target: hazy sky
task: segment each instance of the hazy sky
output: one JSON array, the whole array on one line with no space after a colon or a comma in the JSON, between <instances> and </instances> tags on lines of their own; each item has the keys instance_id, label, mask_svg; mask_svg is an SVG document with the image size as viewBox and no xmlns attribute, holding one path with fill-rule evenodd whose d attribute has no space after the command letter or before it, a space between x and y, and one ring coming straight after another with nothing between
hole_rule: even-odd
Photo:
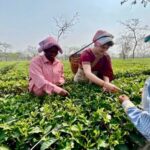
<instances>
[{"instance_id":1,"label":"hazy sky","mask_svg":"<svg viewBox=\"0 0 150 150\"><path fill-rule=\"evenodd\" d=\"M116 38L122 30L122 26L120 25L119 21L123 21L134 18L139 18L143 25L150 25L150 16L149 18L150 10L150 4L145 8L140 4L134 5L136 6L131 6L129 2L124 4L122 7L120 4L120 0L0 0L0 41L10 43L13 47L13 49L18 50L25 50L29 44L37 47L39 42L49 35L53 35L57 30L56 25L53 20L54 16L56 18L62 16L67 19L71 19L73 15L77 12L79 14L77 23L75 24L63 39L61 39L60 43L64 48L73 46L76 47L80 47L85 44L87 44L92 41L93 36L98 29L106 30L113 34Z\"/></svg>"}]
</instances>

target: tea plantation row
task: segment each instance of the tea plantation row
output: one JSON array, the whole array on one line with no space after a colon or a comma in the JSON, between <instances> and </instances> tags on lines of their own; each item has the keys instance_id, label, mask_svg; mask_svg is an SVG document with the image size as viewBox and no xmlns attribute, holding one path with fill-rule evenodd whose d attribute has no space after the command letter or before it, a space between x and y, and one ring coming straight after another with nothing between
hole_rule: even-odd
<instances>
[{"instance_id":1,"label":"tea plantation row","mask_svg":"<svg viewBox=\"0 0 150 150\"><path fill-rule=\"evenodd\" d=\"M65 98L57 95L46 95L42 97L37 97L27 92L28 80L28 72L29 62L16 62L0 63L0 149L25 150L32 149L39 150L39 149L43 150L47 149L52 150L97 150L109 149L124 150L132 150L136 149L144 144L145 140L130 122L118 101L119 94L104 93L97 85L81 83L83 84L77 84L72 81L73 76L68 62L66 60L64 63L66 81L64 88L70 92L69 96ZM150 59L138 59L136 60L113 60L113 66L116 79L112 82L114 83L127 92L131 99L135 104L139 104L141 99L140 96L139 89L143 87L145 79L150 75Z\"/></svg>"}]
</instances>

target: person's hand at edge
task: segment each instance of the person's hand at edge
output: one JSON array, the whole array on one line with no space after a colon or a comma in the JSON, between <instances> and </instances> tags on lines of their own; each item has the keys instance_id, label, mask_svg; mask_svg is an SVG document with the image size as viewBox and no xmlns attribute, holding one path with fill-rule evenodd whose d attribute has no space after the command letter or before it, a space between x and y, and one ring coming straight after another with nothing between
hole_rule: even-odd
<instances>
[{"instance_id":1,"label":"person's hand at edge","mask_svg":"<svg viewBox=\"0 0 150 150\"><path fill-rule=\"evenodd\" d=\"M122 103L127 100L130 100L128 96L126 95L120 95L119 98L119 102Z\"/></svg>"}]
</instances>

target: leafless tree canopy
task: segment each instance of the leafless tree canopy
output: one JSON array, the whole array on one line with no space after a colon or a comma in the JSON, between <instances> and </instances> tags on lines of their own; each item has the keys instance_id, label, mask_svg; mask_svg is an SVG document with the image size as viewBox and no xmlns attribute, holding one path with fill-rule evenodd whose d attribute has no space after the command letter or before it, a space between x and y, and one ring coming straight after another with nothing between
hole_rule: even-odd
<instances>
[{"instance_id":1,"label":"leafless tree canopy","mask_svg":"<svg viewBox=\"0 0 150 150\"><path fill-rule=\"evenodd\" d=\"M128 35L124 34L122 35L121 35L117 41L119 41L117 43L119 46L121 50L120 55L121 58L125 59L129 57L129 54L131 50L131 44L130 37Z\"/></svg>"},{"instance_id":2,"label":"leafless tree canopy","mask_svg":"<svg viewBox=\"0 0 150 150\"><path fill-rule=\"evenodd\" d=\"M8 51L12 46L9 44L5 42L0 42L0 52L2 55L3 53L6 61L7 61L7 55Z\"/></svg>"},{"instance_id":3,"label":"leafless tree canopy","mask_svg":"<svg viewBox=\"0 0 150 150\"><path fill-rule=\"evenodd\" d=\"M147 5L149 1L150 3L150 0L123 0L121 1L121 5L122 5L127 2L130 1L132 5L134 5L138 3L139 1L145 8Z\"/></svg>"},{"instance_id":4,"label":"leafless tree canopy","mask_svg":"<svg viewBox=\"0 0 150 150\"><path fill-rule=\"evenodd\" d=\"M32 56L32 57L36 55L37 55L38 52L37 51L36 47L34 46L29 45L27 48L28 53L29 51L30 56Z\"/></svg>"},{"instance_id":5,"label":"leafless tree canopy","mask_svg":"<svg viewBox=\"0 0 150 150\"><path fill-rule=\"evenodd\" d=\"M130 51L132 51L132 58L136 57L135 56L135 53L140 42L140 41L144 39L145 33L149 28L146 24L146 26L141 26L141 23L139 19L132 19L128 20L124 22L119 22L125 27L125 31L122 37L121 37L123 40L123 36L126 37L125 39L124 37L124 42L122 43L127 42L127 38L128 39L128 42L130 42Z\"/></svg>"},{"instance_id":6,"label":"leafless tree canopy","mask_svg":"<svg viewBox=\"0 0 150 150\"><path fill-rule=\"evenodd\" d=\"M74 13L76 14L74 15L73 16L70 20L67 20L63 17L53 18L56 24L57 30L57 39L59 42L60 37L65 34L66 34L67 31L69 31L69 29L77 23L78 15L78 13Z\"/></svg>"}]
</instances>

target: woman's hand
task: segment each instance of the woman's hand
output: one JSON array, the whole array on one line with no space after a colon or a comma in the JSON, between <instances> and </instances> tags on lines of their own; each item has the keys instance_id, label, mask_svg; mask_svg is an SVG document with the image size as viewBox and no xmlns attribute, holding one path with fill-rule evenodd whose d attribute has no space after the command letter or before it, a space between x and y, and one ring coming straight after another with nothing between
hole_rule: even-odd
<instances>
[{"instance_id":1,"label":"woman's hand","mask_svg":"<svg viewBox=\"0 0 150 150\"><path fill-rule=\"evenodd\" d=\"M62 87L64 83L56 82L58 83L55 83L57 86Z\"/></svg>"},{"instance_id":2,"label":"woman's hand","mask_svg":"<svg viewBox=\"0 0 150 150\"><path fill-rule=\"evenodd\" d=\"M119 98L120 103L122 103L126 100L129 100L129 97L125 95L120 95Z\"/></svg>"},{"instance_id":3,"label":"woman's hand","mask_svg":"<svg viewBox=\"0 0 150 150\"><path fill-rule=\"evenodd\" d=\"M111 92L115 93L120 91L121 89L116 86L113 84L108 82L104 82L103 86L103 90L108 91L106 92Z\"/></svg>"},{"instance_id":4,"label":"woman's hand","mask_svg":"<svg viewBox=\"0 0 150 150\"><path fill-rule=\"evenodd\" d=\"M63 89L62 89L59 94L59 95L64 96L68 96L69 94L69 92Z\"/></svg>"}]
</instances>

